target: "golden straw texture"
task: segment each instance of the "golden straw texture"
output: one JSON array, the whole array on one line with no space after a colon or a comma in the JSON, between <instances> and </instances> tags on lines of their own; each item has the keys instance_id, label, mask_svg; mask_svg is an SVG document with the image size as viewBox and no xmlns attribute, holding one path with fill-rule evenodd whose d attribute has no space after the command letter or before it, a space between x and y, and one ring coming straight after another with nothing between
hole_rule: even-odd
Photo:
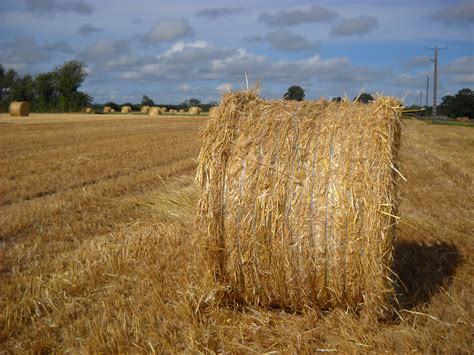
<instances>
[{"instance_id":1,"label":"golden straw texture","mask_svg":"<svg viewBox=\"0 0 474 355\"><path fill-rule=\"evenodd\" d=\"M132 112L132 108L129 106L122 106L121 111L121 112L126 114Z\"/></svg>"},{"instance_id":2,"label":"golden straw texture","mask_svg":"<svg viewBox=\"0 0 474 355\"><path fill-rule=\"evenodd\" d=\"M151 107L148 111L148 115L152 116L156 116L161 114L161 111L159 107Z\"/></svg>"},{"instance_id":3,"label":"golden straw texture","mask_svg":"<svg viewBox=\"0 0 474 355\"><path fill-rule=\"evenodd\" d=\"M399 117L401 110L399 102L391 97L379 97L371 104L347 102L309 101L267 101L260 99L255 91L225 94L216 112L212 115L204 132L196 179L203 189L199 207L199 216L212 272L218 284L224 285L233 301L243 304L300 310L307 306L322 309L339 308L384 313L393 297L390 269L398 200L396 191L397 165L401 128Z\"/></svg>"},{"instance_id":4,"label":"golden straw texture","mask_svg":"<svg viewBox=\"0 0 474 355\"><path fill-rule=\"evenodd\" d=\"M14 101L10 103L9 110L11 116L29 116L30 109L29 106L28 102L24 101L19 102L15 101Z\"/></svg>"}]
</instances>

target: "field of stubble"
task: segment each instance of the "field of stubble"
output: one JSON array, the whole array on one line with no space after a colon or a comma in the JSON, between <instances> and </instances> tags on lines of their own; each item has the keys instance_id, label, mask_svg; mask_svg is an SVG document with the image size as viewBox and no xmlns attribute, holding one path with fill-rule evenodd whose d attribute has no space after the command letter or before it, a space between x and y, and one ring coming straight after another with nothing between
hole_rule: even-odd
<instances>
[{"instance_id":1,"label":"field of stubble","mask_svg":"<svg viewBox=\"0 0 474 355\"><path fill-rule=\"evenodd\" d=\"M474 128L437 126L406 120L400 167L408 182L401 184L402 202L393 270L398 274L399 307L394 318L376 321L341 311L322 314L310 309L298 314L262 309L230 309L213 304L213 289L204 276L203 263L195 241L195 208L199 195L193 181L199 144L199 130L206 122L206 117L71 115L33 115L28 118L12 118L0 114L0 353L41 352L259 352L372 351L472 353L474 312L472 307L474 268L473 234L474 228Z\"/></svg>"}]
</instances>

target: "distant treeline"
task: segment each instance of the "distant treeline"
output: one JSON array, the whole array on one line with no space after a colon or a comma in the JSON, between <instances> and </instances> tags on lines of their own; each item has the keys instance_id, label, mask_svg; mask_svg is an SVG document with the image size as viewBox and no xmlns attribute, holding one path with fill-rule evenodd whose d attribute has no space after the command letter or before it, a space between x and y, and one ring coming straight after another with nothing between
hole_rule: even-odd
<instances>
[{"instance_id":1,"label":"distant treeline","mask_svg":"<svg viewBox=\"0 0 474 355\"><path fill-rule=\"evenodd\" d=\"M0 110L7 113L10 102L15 101L28 101L32 112L75 112L80 111L92 102L92 97L85 93L78 90L81 85L87 76L86 68L87 66L84 62L72 60L65 63L49 72L41 73L35 76L27 74L21 75L11 68L7 70L0 64Z\"/></svg>"}]
</instances>

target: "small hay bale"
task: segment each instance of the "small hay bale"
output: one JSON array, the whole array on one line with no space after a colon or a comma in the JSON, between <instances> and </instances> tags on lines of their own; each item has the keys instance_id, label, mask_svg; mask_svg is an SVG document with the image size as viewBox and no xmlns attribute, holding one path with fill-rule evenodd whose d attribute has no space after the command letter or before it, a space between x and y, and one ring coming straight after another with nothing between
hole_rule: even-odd
<instances>
[{"instance_id":1,"label":"small hay bale","mask_svg":"<svg viewBox=\"0 0 474 355\"><path fill-rule=\"evenodd\" d=\"M296 102L287 100L267 101L259 98L255 91L225 94L216 112L211 116L203 133L203 142L199 156L196 180L202 188L198 216L211 272L217 283L229 291L226 297L239 304L300 310L307 306L321 309L342 308L382 315L394 297L391 268L397 205L397 166L401 129L401 107L396 99L388 97L379 97L369 104L347 102L333 103L325 100Z\"/></svg>"},{"instance_id":2,"label":"small hay bale","mask_svg":"<svg viewBox=\"0 0 474 355\"><path fill-rule=\"evenodd\" d=\"M14 101L10 103L9 108L9 112L11 116L29 116L30 111L29 104L28 102L24 101Z\"/></svg>"},{"instance_id":3,"label":"small hay bale","mask_svg":"<svg viewBox=\"0 0 474 355\"><path fill-rule=\"evenodd\" d=\"M210 108L208 113L210 114L208 115L212 115L217 111L217 107L215 106Z\"/></svg>"},{"instance_id":4,"label":"small hay bale","mask_svg":"<svg viewBox=\"0 0 474 355\"><path fill-rule=\"evenodd\" d=\"M158 107L151 107L148 112L148 115L153 116L157 116L161 114L160 108Z\"/></svg>"},{"instance_id":5,"label":"small hay bale","mask_svg":"<svg viewBox=\"0 0 474 355\"><path fill-rule=\"evenodd\" d=\"M172 113L176 113L179 112L175 109L171 109L167 112Z\"/></svg>"},{"instance_id":6,"label":"small hay bale","mask_svg":"<svg viewBox=\"0 0 474 355\"><path fill-rule=\"evenodd\" d=\"M177 112L180 113L185 113L187 112L183 109L181 109Z\"/></svg>"},{"instance_id":7,"label":"small hay bale","mask_svg":"<svg viewBox=\"0 0 474 355\"><path fill-rule=\"evenodd\" d=\"M92 108L89 107L85 109L85 113L88 114L92 114L93 112Z\"/></svg>"},{"instance_id":8,"label":"small hay bale","mask_svg":"<svg viewBox=\"0 0 474 355\"><path fill-rule=\"evenodd\" d=\"M200 114L201 110L201 108L193 106L189 108L188 113L192 115L196 115Z\"/></svg>"},{"instance_id":9,"label":"small hay bale","mask_svg":"<svg viewBox=\"0 0 474 355\"><path fill-rule=\"evenodd\" d=\"M127 114L131 112L132 112L132 108L129 106L123 106L121 109L121 113Z\"/></svg>"},{"instance_id":10,"label":"small hay bale","mask_svg":"<svg viewBox=\"0 0 474 355\"><path fill-rule=\"evenodd\" d=\"M145 114L149 112L150 108L150 106L142 106L140 110L141 113L145 113Z\"/></svg>"},{"instance_id":11,"label":"small hay bale","mask_svg":"<svg viewBox=\"0 0 474 355\"><path fill-rule=\"evenodd\" d=\"M469 123L469 118L467 117L457 117L456 120L458 122L465 123Z\"/></svg>"},{"instance_id":12,"label":"small hay bale","mask_svg":"<svg viewBox=\"0 0 474 355\"><path fill-rule=\"evenodd\" d=\"M110 111L111 113L115 113L115 109L111 109Z\"/></svg>"},{"instance_id":13,"label":"small hay bale","mask_svg":"<svg viewBox=\"0 0 474 355\"><path fill-rule=\"evenodd\" d=\"M105 113L109 113L114 112L110 106L104 106L103 111Z\"/></svg>"},{"instance_id":14,"label":"small hay bale","mask_svg":"<svg viewBox=\"0 0 474 355\"><path fill-rule=\"evenodd\" d=\"M161 113L167 113L168 111L169 110L165 107L161 107L160 109Z\"/></svg>"}]
</instances>

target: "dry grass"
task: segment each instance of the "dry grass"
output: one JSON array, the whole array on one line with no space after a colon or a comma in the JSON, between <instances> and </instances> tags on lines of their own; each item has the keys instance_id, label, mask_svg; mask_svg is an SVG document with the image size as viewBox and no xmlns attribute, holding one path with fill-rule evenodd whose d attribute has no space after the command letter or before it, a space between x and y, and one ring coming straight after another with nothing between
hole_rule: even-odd
<instances>
[{"instance_id":1,"label":"dry grass","mask_svg":"<svg viewBox=\"0 0 474 355\"><path fill-rule=\"evenodd\" d=\"M470 128L426 125L408 121L401 153L401 165L409 182L401 186L404 199L401 205L394 269L399 275L399 317L377 322L342 311L322 313L309 309L296 313L256 308L236 309L216 306L215 298L218 293L202 275L202 259L194 240L196 204L199 197L192 183L198 147L198 130L205 118L160 116L152 120L144 116L54 115L15 119L2 115L0 119L0 185L1 189L0 220L0 352L97 352L258 351L313 352L319 349L366 352L373 351L472 353L474 348L472 340L473 212L474 131Z\"/></svg>"}]
</instances>

